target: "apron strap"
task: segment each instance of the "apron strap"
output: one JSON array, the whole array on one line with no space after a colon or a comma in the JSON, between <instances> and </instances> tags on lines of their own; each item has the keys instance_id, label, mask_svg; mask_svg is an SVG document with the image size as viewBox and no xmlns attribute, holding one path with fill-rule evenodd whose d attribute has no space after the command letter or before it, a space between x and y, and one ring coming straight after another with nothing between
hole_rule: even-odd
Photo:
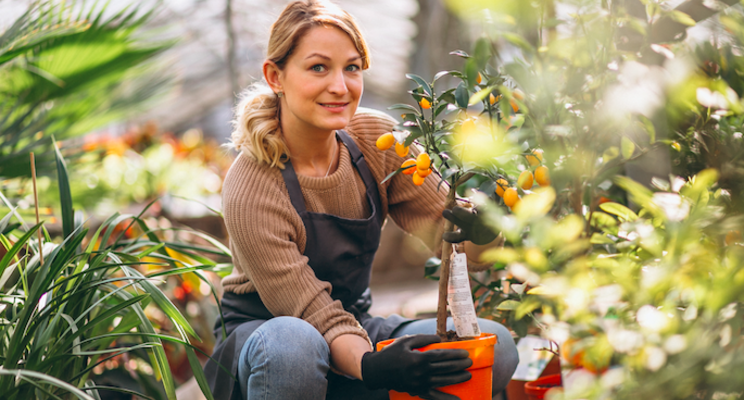
<instances>
[{"instance_id":1,"label":"apron strap","mask_svg":"<svg viewBox=\"0 0 744 400\"><path fill-rule=\"evenodd\" d=\"M353 164L360 175L365 185L368 189L372 188L373 192L377 193L377 184L372 176L362 153L354 141L345 130L338 130L336 133L338 138L342 141L349 151ZM285 162L285 167L281 172L289 194L292 205L298 213L306 212L306 207L299 182L295 171L290 160ZM377 194L376 198L380 198Z\"/></svg>"},{"instance_id":2,"label":"apron strap","mask_svg":"<svg viewBox=\"0 0 744 400\"><path fill-rule=\"evenodd\" d=\"M377 183L372 176L362 153L354 141L345 130L338 130L337 135L343 142L346 146L352 159L354 165L368 189L373 188L376 194Z\"/></svg>"},{"instance_id":3,"label":"apron strap","mask_svg":"<svg viewBox=\"0 0 744 400\"><path fill-rule=\"evenodd\" d=\"M291 202L296 211L300 214L305 212L306 208L300 185L295 171L293 168L290 160L285 162L285 168L281 172L290 197Z\"/></svg>"}]
</instances>

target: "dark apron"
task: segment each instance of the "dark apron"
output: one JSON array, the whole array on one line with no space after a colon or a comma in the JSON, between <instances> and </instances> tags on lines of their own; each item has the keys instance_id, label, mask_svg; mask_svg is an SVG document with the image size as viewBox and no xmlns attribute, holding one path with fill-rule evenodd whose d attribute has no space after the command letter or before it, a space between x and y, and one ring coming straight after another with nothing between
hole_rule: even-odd
<instances>
[{"instance_id":1,"label":"dark apron","mask_svg":"<svg viewBox=\"0 0 744 400\"><path fill-rule=\"evenodd\" d=\"M368 219L353 220L327 214L307 212L297 176L290 162L286 163L282 173L293 206L300 216L306 230L307 241L304 253L317 278L332 284L331 298L341 301L345 310L353 314L367 332L373 343L390 338L395 329L409 321L397 315L388 318L372 317L367 312L372 304L369 286L373 259L379 245L383 220L381 204L377 184L368 168L361 152L351 137L341 129L336 135L347 147L355 167L366 187L366 196L372 210ZM216 400L242 400L239 384L236 380L240 351L250 335L265 321L274 317L263 304L258 293L237 294L226 292L222 297L223 319L215 324L215 335L218 339L212 357L205 366L205 372L209 385ZM329 372L328 399L357 398L387 398L387 390L368 392L361 381L346 378ZM221 326L224 320L227 337L223 339Z\"/></svg>"}]
</instances>

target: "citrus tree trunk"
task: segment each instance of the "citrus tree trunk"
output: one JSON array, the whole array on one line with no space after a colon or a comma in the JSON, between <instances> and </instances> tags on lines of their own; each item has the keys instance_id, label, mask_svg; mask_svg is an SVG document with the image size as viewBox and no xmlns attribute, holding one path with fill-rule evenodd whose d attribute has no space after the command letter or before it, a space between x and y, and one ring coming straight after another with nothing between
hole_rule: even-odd
<instances>
[{"instance_id":1,"label":"citrus tree trunk","mask_svg":"<svg viewBox=\"0 0 744 400\"><path fill-rule=\"evenodd\" d=\"M450 262L452 254L452 244L442 240L442 249L440 271L437 314L437 334L444 340L446 336L447 304L447 295L450 272ZM451 187L446 199L445 205L445 209L451 210L455 204L456 187ZM452 232L454 229L454 224L445 218L444 223L444 232Z\"/></svg>"}]
</instances>

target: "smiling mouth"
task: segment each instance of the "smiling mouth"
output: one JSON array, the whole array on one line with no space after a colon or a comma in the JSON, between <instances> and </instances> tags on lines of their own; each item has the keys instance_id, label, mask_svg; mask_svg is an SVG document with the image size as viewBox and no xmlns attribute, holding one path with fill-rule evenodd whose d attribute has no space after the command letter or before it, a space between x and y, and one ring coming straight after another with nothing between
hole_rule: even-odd
<instances>
[{"instance_id":1,"label":"smiling mouth","mask_svg":"<svg viewBox=\"0 0 744 400\"><path fill-rule=\"evenodd\" d=\"M349 103L336 104L322 103L318 103L321 105L325 107L334 108L340 108L345 106L349 104Z\"/></svg>"}]
</instances>

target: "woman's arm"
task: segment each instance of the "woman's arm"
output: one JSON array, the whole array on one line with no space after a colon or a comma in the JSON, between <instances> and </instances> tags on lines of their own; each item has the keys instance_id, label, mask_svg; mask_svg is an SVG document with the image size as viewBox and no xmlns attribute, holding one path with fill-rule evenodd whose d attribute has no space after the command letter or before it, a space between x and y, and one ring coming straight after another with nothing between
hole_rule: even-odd
<instances>
[{"instance_id":1,"label":"woman's arm","mask_svg":"<svg viewBox=\"0 0 744 400\"><path fill-rule=\"evenodd\" d=\"M331 363L335 369L344 374L362 380L361 367L361 361L364 354L372 351L369 342L357 335L349 334L338 335L333 341L330 346Z\"/></svg>"}]
</instances>

